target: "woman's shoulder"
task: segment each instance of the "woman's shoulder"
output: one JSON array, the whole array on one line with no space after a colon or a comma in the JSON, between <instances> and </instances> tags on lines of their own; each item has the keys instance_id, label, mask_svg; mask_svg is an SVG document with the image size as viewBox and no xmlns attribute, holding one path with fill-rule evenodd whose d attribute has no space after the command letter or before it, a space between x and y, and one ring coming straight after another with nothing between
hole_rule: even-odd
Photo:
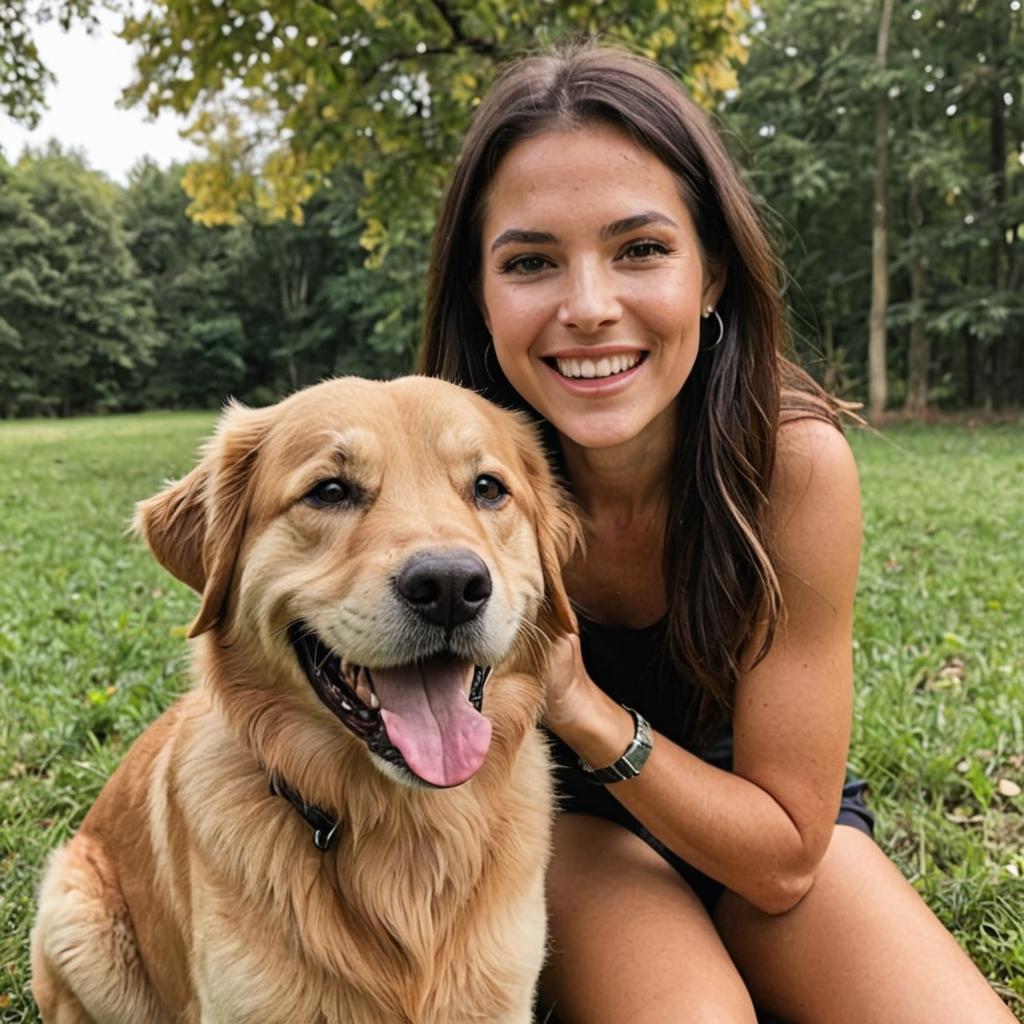
<instances>
[{"instance_id":1,"label":"woman's shoulder","mask_svg":"<svg viewBox=\"0 0 1024 1024\"><path fill-rule=\"evenodd\" d=\"M777 450L770 494L770 503L777 544L783 552L794 543L816 547L818 539L828 544L829 537L815 537L820 530L832 535L831 540L860 534L860 492L857 468L851 448L843 433L831 423L816 417L805 417L786 419L779 427Z\"/></svg>"},{"instance_id":2,"label":"woman's shoulder","mask_svg":"<svg viewBox=\"0 0 1024 1024\"><path fill-rule=\"evenodd\" d=\"M776 456L771 488L773 503L785 500L797 501L808 492L857 483L857 468L851 448L843 432L831 423L818 417L803 416L795 418L788 418L781 422L778 430Z\"/></svg>"}]
</instances>

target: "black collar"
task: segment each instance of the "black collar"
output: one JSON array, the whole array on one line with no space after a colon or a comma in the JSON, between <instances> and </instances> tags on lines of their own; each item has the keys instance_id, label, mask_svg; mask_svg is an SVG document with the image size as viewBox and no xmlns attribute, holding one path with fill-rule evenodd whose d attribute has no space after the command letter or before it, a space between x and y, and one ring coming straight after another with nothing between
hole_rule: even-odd
<instances>
[{"instance_id":1,"label":"black collar","mask_svg":"<svg viewBox=\"0 0 1024 1024\"><path fill-rule=\"evenodd\" d=\"M328 851L336 838L341 822L333 817L321 807L310 804L295 790L287 784L278 772L272 771L269 776L269 786L271 794L286 798L313 830L313 842L317 849L323 852Z\"/></svg>"}]
</instances>

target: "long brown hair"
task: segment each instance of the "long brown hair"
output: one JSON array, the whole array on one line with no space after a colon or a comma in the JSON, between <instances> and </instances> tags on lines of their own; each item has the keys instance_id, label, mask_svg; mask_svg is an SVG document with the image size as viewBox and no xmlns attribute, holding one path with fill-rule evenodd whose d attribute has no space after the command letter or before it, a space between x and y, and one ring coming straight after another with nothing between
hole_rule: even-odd
<instances>
[{"instance_id":1,"label":"long brown hair","mask_svg":"<svg viewBox=\"0 0 1024 1024\"><path fill-rule=\"evenodd\" d=\"M569 130L597 123L616 126L674 171L706 257L725 268L725 287L717 307L725 326L721 342L701 353L678 398L677 451L669 486L670 500L664 545L664 568L668 607L667 655L675 669L702 689L701 717L707 725L728 715L743 659L767 654L782 612L781 593L772 558L768 502L780 416L813 415L838 424L835 405L809 377L782 356L787 340L778 266L748 192L707 117L665 69L625 51L591 43L578 43L512 63L502 72L474 116L442 204L435 235L426 304L421 370L473 388L503 405L526 408L493 359L486 358L490 337L474 294L481 267L481 228L488 187L500 162L516 143L551 130Z\"/></svg>"}]
</instances>

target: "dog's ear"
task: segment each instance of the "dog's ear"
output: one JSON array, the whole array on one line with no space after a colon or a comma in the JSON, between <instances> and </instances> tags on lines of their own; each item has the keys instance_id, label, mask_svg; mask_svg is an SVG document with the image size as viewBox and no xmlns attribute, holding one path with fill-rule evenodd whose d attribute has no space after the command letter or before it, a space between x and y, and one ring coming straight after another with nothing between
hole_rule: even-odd
<instances>
[{"instance_id":1,"label":"dog's ear","mask_svg":"<svg viewBox=\"0 0 1024 1024\"><path fill-rule=\"evenodd\" d=\"M203 446L200 462L190 473L155 496L137 504L133 528L143 536L159 562L176 577L202 594L201 608L188 633L192 638L211 628L220 619L244 532L251 482L258 455L267 432L268 420L263 410L252 410L233 402L225 410L214 436Z\"/></svg>"},{"instance_id":2,"label":"dog's ear","mask_svg":"<svg viewBox=\"0 0 1024 1024\"><path fill-rule=\"evenodd\" d=\"M535 495L534 518L545 589L545 598L540 617L540 625L546 634L555 637L577 632L577 624L562 578L562 568L583 545L583 532L579 515L566 491L555 479L541 445L536 428L530 424L516 436L519 455Z\"/></svg>"}]
</instances>

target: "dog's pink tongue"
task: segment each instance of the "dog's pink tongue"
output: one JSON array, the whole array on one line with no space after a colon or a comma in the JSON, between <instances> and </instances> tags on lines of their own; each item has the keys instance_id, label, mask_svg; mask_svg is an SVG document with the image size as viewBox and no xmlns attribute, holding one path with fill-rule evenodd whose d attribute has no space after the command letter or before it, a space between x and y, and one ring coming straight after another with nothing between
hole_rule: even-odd
<instances>
[{"instance_id":1,"label":"dog's pink tongue","mask_svg":"<svg viewBox=\"0 0 1024 1024\"><path fill-rule=\"evenodd\" d=\"M409 768L424 781L438 787L451 787L463 783L478 771L488 751L491 737L491 722L473 707L468 698L470 665L450 657L435 657L408 667L372 671L374 688L381 705L381 712L389 738L402 754Z\"/></svg>"}]
</instances>

